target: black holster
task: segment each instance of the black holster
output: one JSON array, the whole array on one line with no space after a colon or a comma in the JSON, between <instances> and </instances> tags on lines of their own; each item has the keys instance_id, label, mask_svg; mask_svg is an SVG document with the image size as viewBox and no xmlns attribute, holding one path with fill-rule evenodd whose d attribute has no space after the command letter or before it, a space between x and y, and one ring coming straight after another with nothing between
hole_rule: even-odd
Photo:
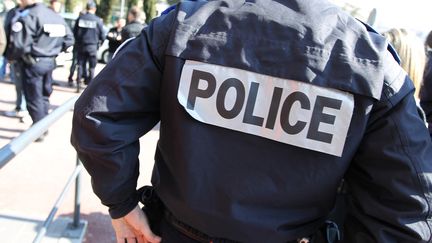
<instances>
[{"instance_id":1,"label":"black holster","mask_svg":"<svg viewBox=\"0 0 432 243\"><path fill-rule=\"evenodd\" d=\"M324 223L324 224L311 238L309 242L312 243L336 243L341 242L341 235L339 229L339 228L335 222L328 220Z\"/></svg>"},{"instance_id":2,"label":"black holster","mask_svg":"<svg viewBox=\"0 0 432 243\"><path fill-rule=\"evenodd\" d=\"M165 206L157 195L152 186L145 186L138 189L138 193L140 202L144 205L142 208L143 211L146 215L148 219L150 226L151 230L156 234L160 234L160 225L161 221L164 216Z\"/></svg>"},{"instance_id":3,"label":"black holster","mask_svg":"<svg viewBox=\"0 0 432 243\"><path fill-rule=\"evenodd\" d=\"M36 64L37 62L37 60L30 54L25 54L25 55L21 57L22 61L26 64L30 66Z\"/></svg>"}]
</instances>

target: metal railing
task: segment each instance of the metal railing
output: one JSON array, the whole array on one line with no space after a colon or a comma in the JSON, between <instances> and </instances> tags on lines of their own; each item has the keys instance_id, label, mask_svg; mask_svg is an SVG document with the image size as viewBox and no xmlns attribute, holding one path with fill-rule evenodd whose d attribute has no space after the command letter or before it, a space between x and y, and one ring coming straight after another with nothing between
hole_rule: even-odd
<instances>
[{"instance_id":1,"label":"metal railing","mask_svg":"<svg viewBox=\"0 0 432 243\"><path fill-rule=\"evenodd\" d=\"M49 128L53 124L62 117L69 111L72 109L78 97L77 96L70 99L54 110L46 117L33 125L17 137L13 139L10 143L4 146L0 150L0 169L2 168L29 145L44 134ZM82 227L82 223L80 221L80 187L81 181L80 173L83 167L77 156L76 162L76 166L74 170L56 201L52 209L33 241L33 243L37 243L41 241L45 235L49 226L54 218L59 208L75 179L75 189L74 212L73 222L70 227L77 228Z\"/></svg>"}]
</instances>

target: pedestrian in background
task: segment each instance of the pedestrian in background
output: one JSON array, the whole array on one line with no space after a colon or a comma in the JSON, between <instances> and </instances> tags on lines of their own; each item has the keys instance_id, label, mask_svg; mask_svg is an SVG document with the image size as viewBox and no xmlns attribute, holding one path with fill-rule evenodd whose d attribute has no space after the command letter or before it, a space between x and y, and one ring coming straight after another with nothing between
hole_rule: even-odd
<instances>
[{"instance_id":1,"label":"pedestrian in background","mask_svg":"<svg viewBox=\"0 0 432 243\"><path fill-rule=\"evenodd\" d=\"M212 1L182 1L169 13L153 20L138 37L120 47L115 57L95 78L75 103L71 141L91 177L94 191L108 208L118 242L171 242L326 243L338 241L339 231L333 222L328 222L342 177L350 188L342 242L356 243L427 242L431 240L432 143L425 125L416 110L413 83L389 51L386 39L328 1L322 0L260 1L216 0ZM137 180L140 173L138 155L150 151L140 150L139 139L159 122L160 130L152 176L153 187L137 190ZM140 199L144 204L145 213L138 207Z\"/></svg>"},{"instance_id":2,"label":"pedestrian in background","mask_svg":"<svg viewBox=\"0 0 432 243\"><path fill-rule=\"evenodd\" d=\"M6 35L4 30L4 26L2 18L0 16L0 81L4 81L3 80L5 76L5 72L7 61L4 59L3 54L5 50L7 42L6 41Z\"/></svg>"},{"instance_id":3,"label":"pedestrian in background","mask_svg":"<svg viewBox=\"0 0 432 243\"><path fill-rule=\"evenodd\" d=\"M60 13L62 5L62 3L57 0L50 0L49 4L50 2L49 8L50 8L57 13Z\"/></svg>"},{"instance_id":4,"label":"pedestrian in background","mask_svg":"<svg viewBox=\"0 0 432 243\"><path fill-rule=\"evenodd\" d=\"M143 28L145 27L145 19L146 17L144 12L137 7L135 6L129 10L127 18L127 23L124 27L121 32L121 37L123 42L131 38L138 36Z\"/></svg>"},{"instance_id":5,"label":"pedestrian in background","mask_svg":"<svg viewBox=\"0 0 432 243\"><path fill-rule=\"evenodd\" d=\"M68 85L69 87L73 87L74 85L73 81L73 77L75 73L77 65L77 51L76 44L73 48L72 55L72 60L71 65L69 71L68 81ZM87 11L81 11L79 14L79 16L83 15ZM84 66L83 73L86 73L87 71L86 66Z\"/></svg>"},{"instance_id":6,"label":"pedestrian in background","mask_svg":"<svg viewBox=\"0 0 432 243\"><path fill-rule=\"evenodd\" d=\"M12 25L12 21L16 21L22 8L21 9L22 4L20 0L18 4L7 12L4 23L5 30L7 42L7 44L4 56L5 60L10 63L9 67L10 67L9 73L11 81L13 82L15 86L16 96L15 107L13 110L4 112L4 115L8 117L14 117L19 118L21 122L26 122L30 120L28 115L26 99L23 86L22 73L22 67L17 60L12 60L8 52L8 46L12 44L10 38Z\"/></svg>"},{"instance_id":7,"label":"pedestrian in background","mask_svg":"<svg viewBox=\"0 0 432 243\"><path fill-rule=\"evenodd\" d=\"M406 29L400 28L393 28L383 33L383 34L395 49L398 54L400 58L400 64L407 73L413 82L416 89L414 95L417 100L419 96L420 87L423 81L423 77L426 63L426 58L425 47L421 40L413 33L408 32Z\"/></svg>"},{"instance_id":8,"label":"pedestrian in background","mask_svg":"<svg viewBox=\"0 0 432 243\"><path fill-rule=\"evenodd\" d=\"M65 51L74 44L74 40L72 32L62 17L58 14L50 9L45 5L34 0L21 0L21 9L18 10L18 17L11 22L11 28L10 39L14 41L8 45L8 50L11 56L21 67L23 85L27 103L27 108L33 122L36 123L48 115L49 105L49 98L52 92L52 72L55 67L55 58L61 51ZM39 141L43 140L42 136Z\"/></svg>"},{"instance_id":9,"label":"pedestrian in background","mask_svg":"<svg viewBox=\"0 0 432 243\"><path fill-rule=\"evenodd\" d=\"M121 18L118 18L116 22L114 27L109 30L107 34L108 44L108 60L111 60L115 52L122 42L122 38L121 33L122 30L125 25L125 19Z\"/></svg>"},{"instance_id":10,"label":"pedestrian in background","mask_svg":"<svg viewBox=\"0 0 432 243\"><path fill-rule=\"evenodd\" d=\"M86 5L86 13L80 15L76 21L73 32L75 37L75 46L77 54L77 63L78 67L77 82L78 85L84 78L84 84L88 85L93 78L97 62L97 51L100 45L105 38L105 34L103 28L103 24L102 19L95 15L96 9L96 3L90 0ZM85 67L88 63L88 68Z\"/></svg>"},{"instance_id":11,"label":"pedestrian in background","mask_svg":"<svg viewBox=\"0 0 432 243\"><path fill-rule=\"evenodd\" d=\"M419 97L420 95L420 104L424 111L426 115L426 119L429 125L429 131L432 138L432 50L432 31L430 31L426 39L425 44L427 51L428 49L427 55L427 59L422 86L421 87Z\"/></svg>"},{"instance_id":12,"label":"pedestrian in background","mask_svg":"<svg viewBox=\"0 0 432 243\"><path fill-rule=\"evenodd\" d=\"M6 36L5 34L3 22L1 18L0 19L0 56L3 56L4 51L6 47Z\"/></svg>"}]
</instances>

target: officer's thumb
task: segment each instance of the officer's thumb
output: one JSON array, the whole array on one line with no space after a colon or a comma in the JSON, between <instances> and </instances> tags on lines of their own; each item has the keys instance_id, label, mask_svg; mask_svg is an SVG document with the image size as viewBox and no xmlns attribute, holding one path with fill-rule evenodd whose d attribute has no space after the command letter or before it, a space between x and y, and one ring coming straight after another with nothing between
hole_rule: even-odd
<instances>
[{"instance_id":1,"label":"officer's thumb","mask_svg":"<svg viewBox=\"0 0 432 243\"><path fill-rule=\"evenodd\" d=\"M148 242L153 243L157 243L161 242L161 237L158 236L153 233L149 227L146 227L142 229L142 234L143 232L144 237Z\"/></svg>"}]
</instances>

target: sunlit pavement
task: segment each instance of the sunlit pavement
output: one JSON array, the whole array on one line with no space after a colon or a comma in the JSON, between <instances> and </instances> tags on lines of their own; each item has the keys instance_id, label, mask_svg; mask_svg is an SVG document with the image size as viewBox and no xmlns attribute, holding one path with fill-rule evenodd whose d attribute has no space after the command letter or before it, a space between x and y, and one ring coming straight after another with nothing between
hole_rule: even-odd
<instances>
[{"instance_id":1,"label":"sunlit pavement","mask_svg":"<svg viewBox=\"0 0 432 243\"><path fill-rule=\"evenodd\" d=\"M32 242L41 224L47 217L75 167L76 161L76 154L70 143L70 137L72 110L66 114L49 129L49 133L43 142L34 142L7 164L0 171L0 235L3 243ZM115 237L106 208L100 204L99 200L92 192L89 175L84 170L82 174L81 197L81 218L88 221L88 227L83 242L115 242ZM4 80L0 85L0 146L4 146L28 128L31 123L21 123L19 119L3 116L4 111L9 111L15 109L15 89L13 84ZM141 139L141 150L140 159L141 163L139 185L143 185L149 182L153 163L154 151L159 131L154 130ZM54 78L59 85L54 86L54 91L50 99L53 110L77 94L75 88L67 87L67 77L69 73L69 63L64 67L59 67L54 72ZM74 205L74 187L72 187L56 215L54 223L64 218L72 218ZM72 242L57 236L49 229L47 235L42 242ZM98 64L97 71L103 68L104 64Z\"/></svg>"}]
</instances>

